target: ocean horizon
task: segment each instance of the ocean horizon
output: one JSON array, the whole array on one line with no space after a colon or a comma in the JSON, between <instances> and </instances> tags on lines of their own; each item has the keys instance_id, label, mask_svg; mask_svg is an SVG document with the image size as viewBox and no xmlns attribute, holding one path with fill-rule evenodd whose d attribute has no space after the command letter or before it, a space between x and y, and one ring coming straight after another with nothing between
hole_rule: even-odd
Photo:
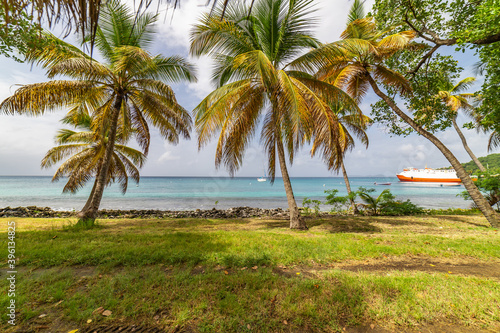
<instances>
[{"instance_id":1,"label":"ocean horizon","mask_svg":"<svg viewBox=\"0 0 500 333\"><path fill-rule=\"evenodd\" d=\"M101 204L101 209L114 209L127 210L131 209L188 210L217 208L222 209L245 206L263 208L288 208L286 196L281 178L276 178L275 183L257 181L257 177L165 177L143 176L138 186L130 180L127 192L124 196L118 185L114 184L106 188ZM75 194L61 193L66 181L51 182L51 176L0 176L0 207L36 206L49 207L55 210L80 210L86 202L91 189L92 182ZM464 186L443 186L436 184L399 182L396 177L350 177L351 188L356 191L358 187L375 188L374 196L389 188L398 200L408 200L424 208L468 208L472 203L456 196L464 190ZM304 198L325 201L326 195L325 190L337 189L340 195L345 195L347 191L342 177L292 177L291 181L297 203L300 207ZM330 206L322 205L321 210L330 210ZM380 183L391 183L391 185L380 185Z\"/></svg>"}]
</instances>

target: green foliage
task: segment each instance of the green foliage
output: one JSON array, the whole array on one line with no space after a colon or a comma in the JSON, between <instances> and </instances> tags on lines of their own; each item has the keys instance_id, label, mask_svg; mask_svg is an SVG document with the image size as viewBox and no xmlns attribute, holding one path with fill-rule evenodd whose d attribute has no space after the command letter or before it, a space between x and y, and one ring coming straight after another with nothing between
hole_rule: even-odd
<instances>
[{"instance_id":1,"label":"green foliage","mask_svg":"<svg viewBox=\"0 0 500 333\"><path fill-rule=\"evenodd\" d=\"M57 146L50 149L46 154L41 163L42 168L49 168L63 161L53 177L52 182L67 178L67 182L63 189L63 192L75 193L91 180L91 176L96 177L108 140L108 131L104 132L105 137L92 133L94 119L90 116L93 112L87 109L84 105L75 107L79 112L70 111L69 115L64 118L62 122L80 130L79 132L68 129L62 129L57 132L56 139ZM119 183L124 195L126 191L130 177L138 184L140 178L139 169L145 163L146 157L142 152L125 145L128 137L123 124L118 124L116 142L113 149L113 161L108 170L107 186L114 182Z\"/></svg>"},{"instance_id":2,"label":"green foliage","mask_svg":"<svg viewBox=\"0 0 500 333\"><path fill-rule=\"evenodd\" d=\"M322 201L318 200L310 199L306 197L305 196L302 203L303 207L303 210L305 214L305 215L309 216L313 211L316 216L320 215L319 214L321 202ZM312 205L312 210L311 208Z\"/></svg>"},{"instance_id":3,"label":"green foliage","mask_svg":"<svg viewBox=\"0 0 500 333\"><path fill-rule=\"evenodd\" d=\"M393 86L383 84L388 94L393 100L400 98L407 109L412 115L413 120L428 131L433 133L444 130L452 125L451 119L457 114L440 100L434 97L439 93L441 87L445 86L451 81L457 79L463 68L459 67L457 61L451 56L445 56L437 54L425 64L425 68L415 74L410 82L413 92L411 95L401 96ZM374 121L384 124L390 129L390 133L397 135L408 135L414 131L410 126L403 124L399 118L394 117L392 110L384 101L381 100L372 105L372 113ZM428 49L428 47L423 48L403 50L399 55L388 60L384 63L390 68L400 73L407 73L414 68Z\"/></svg>"},{"instance_id":4,"label":"green foliage","mask_svg":"<svg viewBox=\"0 0 500 333\"><path fill-rule=\"evenodd\" d=\"M338 191L337 189L334 189L330 190L326 190L323 192L327 194L325 204L331 205L333 206L332 211L335 212L348 210L350 206L350 202L352 198L354 201L357 196L357 192L353 191L349 194L345 196L337 196Z\"/></svg>"},{"instance_id":5,"label":"green foliage","mask_svg":"<svg viewBox=\"0 0 500 333\"><path fill-rule=\"evenodd\" d=\"M486 156L478 158L481 163L486 167L489 169L500 169L500 154L490 154ZM479 170L476 164L472 160L468 162L463 164L464 168L469 172L473 174L475 174L480 171Z\"/></svg>"},{"instance_id":6,"label":"green foliage","mask_svg":"<svg viewBox=\"0 0 500 333\"><path fill-rule=\"evenodd\" d=\"M474 183L478 188L486 199L488 200L491 205L496 204L498 210L500 210L500 203L499 199L500 187L500 168L491 168L484 172L477 172L478 178ZM456 196L460 196L466 200L472 200L472 199L467 191L464 191Z\"/></svg>"},{"instance_id":7,"label":"green foliage","mask_svg":"<svg viewBox=\"0 0 500 333\"><path fill-rule=\"evenodd\" d=\"M407 28L409 27L403 20L407 20L414 27L420 30L425 27L426 29L430 30L443 39L450 38L458 38L457 42L462 44L473 42L479 39L498 33L500 25L500 17L499 12L500 4L499 0L474 1L464 0L425 0L417 1L395 0L377 0L373 7L373 14L380 23L386 26L402 24Z\"/></svg>"},{"instance_id":8,"label":"green foliage","mask_svg":"<svg viewBox=\"0 0 500 333\"><path fill-rule=\"evenodd\" d=\"M373 188L367 189L363 187L359 187L357 194L365 203L364 206L372 215L385 215L394 216L413 215L420 214L424 212L422 208L410 202L409 199L405 201L395 200L395 196L391 193L389 189L386 189L380 193L377 197L369 195L375 191Z\"/></svg>"},{"instance_id":9,"label":"green foliage","mask_svg":"<svg viewBox=\"0 0 500 333\"><path fill-rule=\"evenodd\" d=\"M490 129L500 134L500 103L498 103L498 96L500 96L500 42L487 45L478 50L481 68L481 72L484 76L484 82L480 91L482 102L477 110L482 116L481 126L487 129Z\"/></svg>"},{"instance_id":10,"label":"green foliage","mask_svg":"<svg viewBox=\"0 0 500 333\"><path fill-rule=\"evenodd\" d=\"M377 197L369 195L376 190L372 188L368 189L360 186L357 192L358 196L362 199L365 204L363 205L365 209L367 209L374 215L378 215L382 206L388 201L392 201L395 197L391 194L389 189L383 190Z\"/></svg>"},{"instance_id":11,"label":"green foliage","mask_svg":"<svg viewBox=\"0 0 500 333\"><path fill-rule=\"evenodd\" d=\"M381 212L383 215L396 216L402 216L415 215L424 213L425 210L411 202L408 198L406 201L402 201L396 200L386 202L382 207Z\"/></svg>"},{"instance_id":12,"label":"green foliage","mask_svg":"<svg viewBox=\"0 0 500 333\"><path fill-rule=\"evenodd\" d=\"M500 104L497 99L500 94L500 42L496 41L500 32L500 0L475 1L459 0L429 0L417 1L395 0L377 0L373 8L373 15L382 26L400 25L401 29L415 28L425 35L426 51L436 44L431 41L436 37L442 40L448 40L451 45L457 45L456 49L464 52L467 47L475 49L480 59L479 68L485 79L480 92L483 101L478 110L483 116L481 126L500 132ZM428 73L426 63L418 71ZM434 55L431 60L435 62ZM426 32L432 30L432 34Z\"/></svg>"},{"instance_id":13,"label":"green foliage","mask_svg":"<svg viewBox=\"0 0 500 333\"><path fill-rule=\"evenodd\" d=\"M0 9L0 55L12 58L21 63L24 59L19 58L19 54L25 54L29 48L35 47L38 43L37 42L41 29L39 25L33 22L32 17L22 10L11 11L8 18L8 24L5 11L5 7L1 4Z\"/></svg>"}]
</instances>

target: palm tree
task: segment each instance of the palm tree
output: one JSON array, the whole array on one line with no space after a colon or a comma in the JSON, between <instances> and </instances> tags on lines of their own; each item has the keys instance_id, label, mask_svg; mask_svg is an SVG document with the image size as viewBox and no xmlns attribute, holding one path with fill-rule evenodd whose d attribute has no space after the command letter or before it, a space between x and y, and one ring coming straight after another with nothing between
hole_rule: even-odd
<instances>
[{"instance_id":1,"label":"palm tree","mask_svg":"<svg viewBox=\"0 0 500 333\"><path fill-rule=\"evenodd\" d=\"M453 112L452 123L460 138L465 149L474 162L483 173L486 169L468 146L466 139L456 122L459 109L463 110L467 115L472 116L474 113L474 108L469 101L475 99L475 95L472 93L462 93L462 91L467 90L470 86L475 81L475 77L467 77L454 85L450 82L448 82L448 86L441 90L436 97L441 99Z\"/></svg>"},{"instance_id":2,"label":"palm tree","mask_svg":"<svg viewBox=\"0 0 500 333\"><path fill-rule=\"evenodd\" d=\"M341 127L340 132L345 135L338 135L341 137L346 136L342 143L341 140L342 150L344 153L355 148L355 140L351 133L352 132L365 146L367 149L369 142L368 137L365 131L371 123L371 119L361 113L356 114L342 115L339 119L339 124ZM342 172L348 195L350 199L352 209L354 214L359 213L354 198L350 195L352 193L348 176L344 163L344 156L342 153L339 158L341 158L340 165Z\"/></svg>"},{"instance_id":3,"label":"palm tree","mask_svg":"<svg viewBox=\"0 0 500 333\"><path fill-rule=\"evenodd\" d=\"M394 198L389 189L383 190L376 198L368 193L373 192L373 189L368 190L361 188L358 192L358 196L365 202L364 206L372 211L373 215L378 215L380 212L381 206L389 197L390 199Z\"/></svg>"},{"instance_id":4,"label":"palm tree","mask_svg":"<svg viewBox=\"0 0 500 333\"><path fill-rule=\"evenodd\" d=\"M63 192L75 193L87 183L91 177L96 177L106 148L107 137L96 137L92 130L92 119L88 113L71 114L63 119L63 123L69 124L82 131L78 132L67 129L59 130L56 136L56 141L58 145L47 152L41 163L42 168L48 168L66 159L53 176L52 181L57 181L63 177L68 177L68 181L64 187ZM107 186L116 180L120 184L123 194L127 189L129 176L138 184L140 177L138 168L142 167L146 158L142 152L124 145L127 135L124 135L123 127L118 128L111 164L108 170ZM96 180L86 205L90 205L95 192Z\"/></svg>"},{"instance_id":5,"label":"palm tree","mask_svg":"<svg viewBox=\"0 0 500 333\"><path fill-rule=\"evenodd\" d=\"M415 31L405 31L392 34L393 26L381 31L377 29L376 23L372 17L354 18L347 28L341 35L342 40L321 46L296 60L291 64L295 68L301 70L316 71L316 76L342 87L353 96L363 97L370 87L393 111L399 117L408 124L418 133L434 144L448 160L455 170L471 197L492 226L497 227L499 223L497 215L475 185L459 161L447 147L435 136L426 130L400 109L392 99L380 90L377 81L389 86L403 95L411 93L411 87L408 81L400 74L386 67L383 62L407 47L416 35Z\"/></svg>"},{"instance_id":6,"label":"palm tree","mask_svg":"<svg viewBox=\"0 0 500 333\"><path fill-rule=\"evenodd\" d=\"M336 122L339 127L338 134L331 137L323 136L326 140L323 144L323 156L327 164L328 168L337 171L341 169L348 194L354 214L359 213L353 196L351 196L352 191L344 162L345 153L353 149L355 145L355 141L350 133L350 130L367 148L369 141L365 131L372 120L360 111L353 113L346 113L346 109L338 108L335 113L337 116ZM349 20L354 20L360 17L364 16L363 9L363 5L361 1L355 0L349 12ZM350 94L358 104L360 101L360 96L356 94ZM327 83L335 84L335 82L324 78ZM338 88L344 88L341 84ZM331 107L335 110L335 106Z\"/></svg>"},{"instance_id":7,"label":"palm tree","mask_svg":"<svg viewBox=\"0 0 500 333\"><path fill-rule=\"evenodd\" d=\"M232 175L242 164L244 152L259 125L259 119L264 118L260 137L268 156L268 173L273 183L275 176L276 156L279 162L290 213L290 228L303 229L308 228L300 217L287 170L285 152L291 164L297 150L306 142L319 140L322 133L319 128L329 129L334 132L338 129L333 123L335 116L329 106L341 102L348 110L359 110L354 102L343 92L332 85L322 82L303 72L287 70L288 63L301 52L319 45L309 32L313 22L307 18L312 0L261 0L254 2L252 11L243 3L230 4L226 9L224 20L218 20L223 10L220 6L215 9L214 15L206 14L194 28L191 35L191 54L198 56L206 54L213 56L216 64L213 76L217 88L204 99L194 110L196 115L195 124L199 139L199 148L204 145L220 130L215 161L217 166L224 164Z\"/></svg>"},{"instance_id":8,"label":"palm tree","mask_svg":"<svg viewBox=\"0 0 500 333\"><path fill-rule=\"evenodd\" d=\"M165 57L158 55L153 56L144 49L152 42L153 26L157 16L145 15L136 20L127 8L116 1L109 1L101 14L95 37L95 46L106 62L101 64L77 48L47 34L44 49L34 50L27 58L46 68L48 77L53 78L59 75L68 77L72 80L58 80L22 86L15 93L0 104L0 110L7 113L22 113L36 115L68 105L80 104L84 101L92 104L94 122L93 129L95 137L107 137L107 144L98 173L94 195L89 206L79 214L80 220L93 222L97 214L104 189L108 182L109 170L112 161L118 123L123 123L125 127L133 129L135 137L145 154L147 154L150 136L148 122L159 129L161 135L170 142L177 143L180 135L188 139L191 120L189 113L176 102L174 91L162 81L178 82L185 80L194 81L193 67L179 56Z\"/></svg>"},{"instance_id":9,"label":"palm tree","mask_svg":"<svg viewBox=\"0 0 500 333\"><path fill-rule=\"evenodd\" d=\"M344 164L345 154L355 148L355 138L358 138L367 148L369 143L368 137L365 131L370 124L371 119L363 114L359 109L353 112L355 110L347 110L339 106L332 105L331 108L334 113L333 123L328 125L336 129L332 131L327 128L322 135L318 135L318 139L312 149L310 154L315 155L320 150L323 159L329 169L337 172L342 171L343 176L347 191L353 211L356 215L358 211L354 198L350 195L352 192L346 169Z\"/></svg>"}]
</instances>

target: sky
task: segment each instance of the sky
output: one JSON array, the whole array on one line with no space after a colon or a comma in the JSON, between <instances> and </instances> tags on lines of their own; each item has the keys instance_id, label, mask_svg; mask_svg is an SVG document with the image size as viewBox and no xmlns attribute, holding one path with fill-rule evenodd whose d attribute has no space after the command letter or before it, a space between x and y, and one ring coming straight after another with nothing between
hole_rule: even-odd
<instances>
[{"instance_id":1,"label":"sky","mask_svg":"<svg viewBox=\"0 0 500 333\"><path fill-rule=\"evenodd\" d=\"M450 164L435 147L423 137L413 134L407 137L390 136L381 125L374 124L367 132L370 142L368 150L360 143L345 157L345 166L350 176L374 176L393 177L405 167L446 167ZM40 169L40 162L47 151L54 146L54 137L57 130L64 127L59 121L65 114L66 110L59 110L37 117L0 115L0 175L8 176L19 175L53 175L58 166L47 169ZM203 12L207 11L206 0L185 0L175 12L164 7L160 13L157 38L150 50L153 54L174 55L184 56L197 66L198 83L172 85L179 103L188 110L192 110L213 88L210 83L211 63L209 57L191 58L188 54L190 29ZM191 133L191 140L182 140L175 146L164 141L157 132L153 129L150 150L146 163L141 172L141 176L230 176L223 166L217 170L215 166L215 141L198 150L196 133ZM321 42L334 42L345 27L346 17L352 1L342 0L317 0L315 5L318 22L315 35ZM19 63L0 56L0 101L8 97L21 85L47 81L43 71L29 64ZM333 172L329 171L319 157L310 158L310 147L306 146L295 156L293 165L289 166L289 172L292 177L321 177L338 176ZM257 136L247 150L241 169L234 176L247 177L262 176L267 169L266 156ZM470 160L453 128L436 135L455 155L462 163ZM477 156L487 156L487 135L464 129L469 145ZM462 77L473 76L471 65L477 61L471 53L457 54L457 59L465 70ZM371 91L360 106L365 114L370 115L370 104L379 100ZM459 124L469 121L460 115L458 119ZM478 81L471 91L479 90L481 81ZM448 47L444 52L454 54L453 47ZM370 8L374 0L365 2L366 8ZM75 36L69 36L69 41L74 42Z\"/></svg>"}]
</instances>

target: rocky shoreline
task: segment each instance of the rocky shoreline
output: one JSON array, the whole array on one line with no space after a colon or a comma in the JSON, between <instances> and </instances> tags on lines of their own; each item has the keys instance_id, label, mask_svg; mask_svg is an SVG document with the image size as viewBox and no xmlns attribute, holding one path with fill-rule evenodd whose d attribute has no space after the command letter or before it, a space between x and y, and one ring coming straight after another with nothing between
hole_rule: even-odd
<instances>
[{"instance_id":1,"label":"rocky shoreline","mask_svg":"<svg viewBox=\"0 0 500 333\"><path fill-rule=\"evenodd\" d=\"M210 210L202 210L198 209L193 211L133 210L100 210L98 218L241 218L262 217L285 218L289 218L288 210L284 210L280 208L270 209L265 209L246 207L236 207L223 210L214 208ZM0 208L0 217L20 217L43 218L63 218L76 217L77 211L55 211L48 207L43 207L29 206L27 207L18 207L12 208L10 207Z\"/></svg>"}]
</instances>

